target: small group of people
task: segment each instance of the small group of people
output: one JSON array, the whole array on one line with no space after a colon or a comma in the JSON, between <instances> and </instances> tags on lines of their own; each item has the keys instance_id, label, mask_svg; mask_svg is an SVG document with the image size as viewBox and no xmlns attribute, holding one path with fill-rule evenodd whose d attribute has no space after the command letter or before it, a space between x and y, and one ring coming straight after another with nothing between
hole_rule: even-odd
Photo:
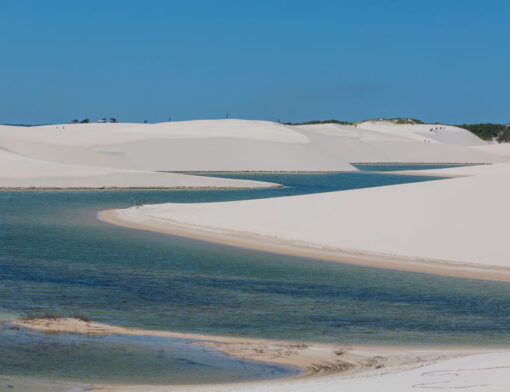
<instances>
[{"instance_id":1,"label":"small group of people","mask_svg":"<svg viewBox=\"0 0 510 392\"><path fill-rule=\"evenodd\" d=\"M428 131L436 134L441 130L445 130L445 127L443 126L439 126L437 127L428 129L430 130Z\"/></svg>"},{"instance_id":2,"label":"small group of people","mask_svg":"<svg viewBox=\"0 0 510 392\"><path fill-rule=\"evenodd\" d=\"M438 134L439 132L439 131L447 129L443 126L437 126L433 128L428 129L430 130L428 131L435 134ZM429 143L430 143L430 140L426 139L424 139L424 142Z\"/></svg>"}]
</instances>

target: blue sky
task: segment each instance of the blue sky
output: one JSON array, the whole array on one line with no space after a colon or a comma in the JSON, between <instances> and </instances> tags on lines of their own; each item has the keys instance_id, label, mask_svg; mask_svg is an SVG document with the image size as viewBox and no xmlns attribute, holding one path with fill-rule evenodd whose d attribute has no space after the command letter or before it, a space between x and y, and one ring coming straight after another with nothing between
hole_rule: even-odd
<instances>
[{"instance_id":1,"label":"blue sky","mask_svg":"<svg viewBox=\"0 0 510 392\"><path fill-rule=\"evenodd\" d=\"M367 118L405 116L448 123L469 122L510 122L510 2L494 0L476 1L467 0L307 1L260 1L68 0L56 1L0 0L0 123L42 123L65 122L74 118L114 116L123 121L164 121L170 116L176 120L222 118L227 112L237 118L292 121L323 119L361 120Z\"/></svg>"}]
</instances>

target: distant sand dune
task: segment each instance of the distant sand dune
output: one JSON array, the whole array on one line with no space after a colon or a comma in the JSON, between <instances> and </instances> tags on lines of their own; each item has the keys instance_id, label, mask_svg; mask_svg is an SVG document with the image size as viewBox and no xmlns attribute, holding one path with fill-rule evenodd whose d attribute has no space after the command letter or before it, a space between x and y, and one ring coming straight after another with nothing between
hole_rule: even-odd
<instances>
[{"instance_id":1,"label":"distant sand dune","mask_svg":"<svg viewBox=\"0 0 510 392\"><path fill-rule=\"evenodd\" d=\"M495 151L482 149L486 144L468 131L446 125L445 130L430 132L431 125L399 125L380 123L361 123L357 127L332 124L290 126L263 121L232 120L208 120L146 124L65 124L31 127L0 126L0 183L0 187L172 187L229 186L255 186L254 182L240 184L237 180L206 179L202 177L186 180L182 177L156 174L150 172L171 171L353 171L352 162L492 163L509 160L510 156L500 155Z\"/></svg>"}]
</instances>

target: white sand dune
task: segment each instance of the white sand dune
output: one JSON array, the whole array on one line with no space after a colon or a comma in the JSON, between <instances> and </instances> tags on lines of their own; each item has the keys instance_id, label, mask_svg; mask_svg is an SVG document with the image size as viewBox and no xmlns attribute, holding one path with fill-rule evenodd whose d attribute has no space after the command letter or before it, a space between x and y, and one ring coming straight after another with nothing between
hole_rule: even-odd
<instances>
[{"instance_id":1,"label":"white sand dune","mask_svg":"<svg viewBox=\"0 0 510 392\"><path fill-rule=\"evenodd\" d=\"M86 146L102 145L131 142L142 140L163 138L168 139L210 139L232 137L240 139L269 141L273 142L306 144L310 142L306 137L286 126L271 122L242 120L204 120L156 123L157 124L113 123L100 124L96 123L80 124L61 124L31 127L20 127L25 130L20 134L19 127L5 126L0 126L4 136L20 140L47 143L50 139L52 144Z\"/></svg>"},{"instance_id":2,"label":"white sand dune","mask_svg":"<svg viewBox=\"0 0 510 392\"><path fill-rule=\"evenodd\" d=\"M298 126L293 128L299 129L317 144L321 144L325 150L332 154L340 154L345 161L353 163L391 163L395 162L444 163L492 163L506 161L510 158L499 155L498 151L482 150L488 144L466 130L451 126L423 124L419 125L398 125L387 122L367 122L357 125L356 127L336 124L322 124ZM440 126L445 129L432 132L429 130Z\"/></svg>"},{"instance_id":3,"label":"white sand dune","mask_svg":"<svg viewBox=\"0 0 510 392\"><path fill-rule=\"evenodd\" d=\"M190 232L197 231L219 237L248 239L263 249L267 243L279 243L289 247L298 246L311 250L313 256L313 250L347 251L353 254L378 255L386 258L385 266L392 267L392 257L397 256L412 260L437 261L477 267L502 268L507 276L510 268L510 246L507 239L507 228L510 221L510 211L506 206L510 197L510 163L483 166L451 168L426 172L441 174L464 175L464 177L391 186L268 199L213 203L189 204L168 204L152 205L115 211L117 218L126 223L165 231L165 226L182 228ZM432 273L438 264L434 264L426 270ZM401 268L403 263L395 263L395 268Z\"/></svg>"},{"instance_id":4,"label":"white sand dune","mask_svg":"<svg viewBox=\"0 0 510 392\"><path fill-rule=\"evenodd\" d=\"M189 175L174 173L164 173L136 170L126 170L106 167L63 164L24 157L8 151L0 150L0 187L7 188L148 188L243 188L274 187L279 185L266 182L243 180L236 180Z\"/></svg>"},{"instance_id":5,"label":"white sand dune","mask_svg":"<svg viewBox=\"0 0 510 392\"><path fill-rule=\"evenodd\" d=\"M229 120L205 120L203 121L173 122L154 124L85 124L61 125L25 128L17 127L0 127L0 146L24 156L61 163L157 171L308 171L329 170L334 171L355 170L352 166L339 156L328 155L318 146L313 146L305 135L284 125L261 121Z\"/></svg>"},{"instance_id":6,"label":"white sand dune","mask_svg":"<svg viewBox=\"0 0 510 392\"><path fill-rule=\"evenodd\" d=\"M500 144L490 144L478 146L474 146L474 148L480 151L503 156L510 156L510 143L502 143Z\"/></svg>"},{"instance_id":7,"label":"white sand dune","mask_svg":"<svg viewBox=\"0 0 510 392\"><path fill-rule=\"evenodd\" d=\"M461 128L453 126L438 124L396 124L386 121L367 121L356 125L360 128L388 135L389 134L400 138L404 138L421 142L426 141L432 143L451 144L469 146L475 146L486 145L487 143L480 140L476 135Z\"/></svg>"},{"instance_id":8,"label":"white sand dune","mask_svg":"<svg viewBox=\"0 0 510 392\"><path fill-rule=\"evenodd\" d=\"M170 176L146 174L149 179L143 180L140 173L129 175L129 171L348 171L356 170L350 162L422 162L489 163L509 160L510 156L472 146L484 147L485 143L469 132L455 127L448 127L438 133L429 131L429 125L398 125L382 123L363 123L357 127L332 124L301 126L290 126L263 121L235 120L231 119L172 122L153 124L66 124L31 127L0 126L0 151L12 153L10 157L4 157L0 166L0 187L19 186L60 186L73 183L68 177L82 176L80 184L115 186L142 186L146 185L167 187L173 184ZM33 175L16 180L12 174L29 172L32 163L34 168ZM117 181L113 173L122 173ZM99 171L91 170L92 166L101 167ZM23 161L20 157L39 161ZM213 180L205 180L208 187ZM200 184L196 178L193 186Z\"/></svg>"}]
</instances>

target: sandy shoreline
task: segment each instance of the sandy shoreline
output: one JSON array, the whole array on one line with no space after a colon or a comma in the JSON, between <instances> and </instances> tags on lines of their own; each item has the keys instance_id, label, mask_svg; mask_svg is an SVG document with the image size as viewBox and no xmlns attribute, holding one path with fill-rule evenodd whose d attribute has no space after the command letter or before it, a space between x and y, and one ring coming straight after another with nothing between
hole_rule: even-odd
<instances>
[{"instance_id":1,"label":"sandy shoreline","mask_svg":"<svg viewBox=\"0 0 510 392\"><path fill-rule=\"evenodd\" d=\"M47 333L73 333L91 335L123 334L124 335L166 337L190 340L194 344L210 347L229 355L244 359L297 367L303 370L304 374L291 379L314 377L335 374L354 375L380 369L390 370L404 366L417 366L444 359L479 353L507 350L508 348L451 346L375 346L332 344L324 344L309 342L287 341L278 341L269 339L212 335L166 331L135 329L70 318L18 318L7 322L10 324Z\"/></svg>"},{"instance_id":2,"label":"sandy shoreline","mask_svg":"<svg viewBox=\"0 0 510 392\"><path fill-rule=\"evenodd\" d=\"M112 209L99 212L97 217L102 221L116 225L131 228L190 238L232 246L317 259L373 267L434 274L476 279L510 282L510 268L496 267L487 267L479 265L469 265L447 261L438 260L416 259L393 255L381 255L337 249L331 249L268 237L242 233L210 231L199 227L190 227L166 220L164 222L149 218L144 220L143 224L138 222L127 219L118 212L119 210Z\"/></svg>"},{"instance_id":3,"label":"sandy shoreline","mask_svg":"<svg viewBox=\"0 0 510 392\"><path fill-rule=\"evenodd\" d=\"M367 266L505 282L510 282L509 248L505 234L510 212L505 208L510 192L507 179L510 174L510 163L501 164L425 170L424 175L445 176L449 179L387 186L274 198L210 203L170 203L140 206L100 212L99 218L113 224L253 249Z\"/></svg>"},{"instance_id":4,"label":"sandy shoreline","mask_svg":"<svg viewBox=\"0 0 510 392\"><path fill-rule=\"evenodd\" d=\"M244 359L297 367L304 370L304 374L294 378L244 383L209 385L146 385L93 385L89 387L91 391L199 391L203 390L234 391L256 388L282 390L288 390L298 385L327 383L339 387L345 382L391 376L450 360L455 360L478 355L507 355L510 349L506 347L417 346L372 346L310 343L209 335L125 328L99 323L69 318L18 318L7 323L19 327L32 329L48 333L74 333L94 335L115 334L152 336L186 339L195 344L210 347L229 355Z\"/></svg>"}]
</instances>

